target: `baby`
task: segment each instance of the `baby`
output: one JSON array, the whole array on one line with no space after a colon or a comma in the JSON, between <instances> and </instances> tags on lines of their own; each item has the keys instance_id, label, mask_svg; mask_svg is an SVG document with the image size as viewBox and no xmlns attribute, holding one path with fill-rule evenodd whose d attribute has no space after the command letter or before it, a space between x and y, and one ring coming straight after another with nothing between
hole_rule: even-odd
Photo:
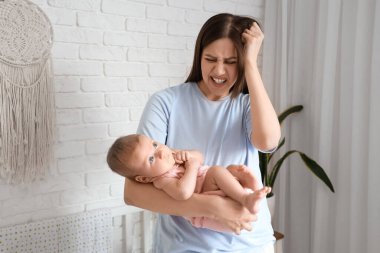
<instances>
[{"instance_id":1,"label":"baby","mask_svg":"<svg viewBox=\"0 0 380 253\"><path fill-rule=\"evenodd\" d=\"M219 166L208 166L202 165L203 161L203 156L199 151L193 150L174 150L162 144L156 142L144 135L132 134L117 139L108 151L107 160L109 167L115 172L130 179L143 183L152 183L155 187L164 191L173 198L179 200L184 200L190 198L193 193L213 193L229 197L237 201L247 208L252 213L257 213L259 208L259 202L271 191L270 187L264 187L259 190L257 179L249 169L243 165L231 165L226 168ZM191 218L192 224L201 227L208 227L199 223L199 219L198 221ZM213 225L211 229L224 232L226 230Z\"/></svg>"}]
</instances>

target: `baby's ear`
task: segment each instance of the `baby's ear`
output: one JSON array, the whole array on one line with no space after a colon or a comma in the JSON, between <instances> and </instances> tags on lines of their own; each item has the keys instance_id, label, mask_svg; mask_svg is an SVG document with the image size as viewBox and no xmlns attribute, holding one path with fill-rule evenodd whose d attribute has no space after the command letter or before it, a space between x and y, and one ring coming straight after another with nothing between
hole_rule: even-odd
<instances>
[{"instance_id":1,"label":"baby's ear","mask_svg":"<svg viewBox=\"0 0 380 253\"><path fill-rule=\"evenodd\" d=\"M150 183L152 182L151 179L152 181L151 177L141 176L136 176L135 179L135 181L142 183Z\"/></svg>"}]
</instances>

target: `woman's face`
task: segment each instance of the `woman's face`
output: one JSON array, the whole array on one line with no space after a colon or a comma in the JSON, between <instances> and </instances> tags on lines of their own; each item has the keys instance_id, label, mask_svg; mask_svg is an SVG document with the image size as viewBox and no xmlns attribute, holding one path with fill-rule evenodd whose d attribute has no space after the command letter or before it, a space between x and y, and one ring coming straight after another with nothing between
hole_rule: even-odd
<instances>
[{"instance_id":1,"label":"woman's face","mask_svg":"<svg viewBox=\"0 0 380 253\"><path fill-rule=\"evenodd\" d=\"M237 53L233 43L229 38L222 38L213 42L203 49L201 60L202 79L199 84L200 89L209 100L218 100L228 95L231 88L237 80Z\"/></svg>"}]
</instances>

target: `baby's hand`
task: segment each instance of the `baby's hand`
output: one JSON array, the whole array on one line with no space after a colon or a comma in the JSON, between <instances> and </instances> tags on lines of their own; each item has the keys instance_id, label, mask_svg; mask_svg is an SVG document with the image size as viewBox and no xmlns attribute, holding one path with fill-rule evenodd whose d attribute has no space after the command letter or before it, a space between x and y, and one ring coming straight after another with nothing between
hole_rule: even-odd
<instances>
[{"instance_id":1,"label":"baby's hand","mask_svg":"<svg viewBox=\"0 0 380 253\"><path fill-rule=\"evenodd\" d=\"M200 161L194 158L191 158L191 157L186 161L185 162L185 167L187 171L190 167L190 169L194 169L198 170L198 169L201 165Z\"/></svg>"},{"instance_id":2,"label":"baby's hand","mask_svg":"<svg viewBox=\"0 0 380 253\"><path fill-rule=\"evenodd\" d=\"M173 155L174 158L176 163L181 164L182 164L190 159L190 154L189 152L184 150L179 150L181 151L176 151Z\"/></svg>"}]
</instances>

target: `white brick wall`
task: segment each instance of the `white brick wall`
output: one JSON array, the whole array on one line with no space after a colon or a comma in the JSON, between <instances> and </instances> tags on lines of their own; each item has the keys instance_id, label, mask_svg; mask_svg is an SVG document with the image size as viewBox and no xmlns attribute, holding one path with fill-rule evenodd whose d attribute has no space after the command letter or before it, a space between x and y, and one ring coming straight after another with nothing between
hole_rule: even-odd
<instances>
[{"instance_id":1,"label":"white brick wall","mask_svg":"<svg viewBox=\"0 0 380 253\"><path fill-rule=\"evenodd\" d=\"M219 12L229 12L255 16L262 20L264 12L264 0L76 0L31 0L44 10L53 24L55 42L52 51L55 77L56 101L57 142L55 146L56 159L49 174L45 179L26 185L8 185L0 179L0 227L105 207L115 208L123 206L123 179L111 172L107 167L105 157L108 148L115 138L135 131L145 103L153 92L177 84L185 79L191 64L195 38L201 26L208 17ZM118 235L115 240L115 252L123 252L123 236ZM115 231L122 232L120 220L115 219ZM139 252L140 247L138 244L132 251Z\"/></svg>"}]
</instances>

